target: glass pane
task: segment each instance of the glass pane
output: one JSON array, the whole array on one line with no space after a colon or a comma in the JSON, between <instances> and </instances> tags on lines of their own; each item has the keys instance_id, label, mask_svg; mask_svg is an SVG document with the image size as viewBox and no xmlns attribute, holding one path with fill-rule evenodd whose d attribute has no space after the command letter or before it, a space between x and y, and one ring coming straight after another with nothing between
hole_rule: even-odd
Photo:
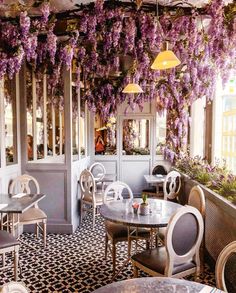
<instances>
[{"instance_id":1,"label":"glass pane","mask_svg":"<svg viewBox=\"0 0 236 293\"><path fill-rule=\"evenodd\" d=\"M76 91L76 87L72 87L72 148L73 160L77 160L78 158L78 151L79 147L78 145L79 141L78 134L78 125L79 121L78 112L78 95Z\"/></svg>"},{"instance_id":2,"label":"glass pane","mask_svg":"<svg viewBox=\"0 0 236 293\"><path fill-rule=\"evenodd\" d=\"M79 129L80 129L79 133L80 147L80 151L81 157L85 156L85 133L86 129L85 108L85 103L82 99L80 102L80 114Z\"/></svg>"},{"instance_id":3,"label":"glass pane","mask_svg":"<svg viewBox=\"0 0 236 293\"><path fill-rule=\"evenodd\" d=\"M41 159L44 158L44 130L43 111L44 102L43 91L43 75L39 75L36 79L36 134L37 154L37 159Z\"/></svg>"},{"instance_id":4,"label":"glass pane","mask_svg":"<svg viewBox=\"0 0 236 293\"><path fill-rule=\"evenodd\" d=\"M123 149L122 154L125 155L149 155L150 153L150 148L149 144L150 138L149 139L150 133L150 121L145 119L125 119L123 122Z\"/></svg>"},{"instance_id":5,"label":"glass pane","mask_svg":"<svg viewBox=\"0 0 236 293\"><path fill-rule=\"evenodd\" d=\"M162 148L165 144L166 140L166 110L162 115L156 114L156 136L157 142L156 151L156 155L161 155L162 153Z\"/></svg>"},{"instance_id":6,"label":"glass pane","mask_svg":"<svg viewBox=\"0 0 236 293\"><path fill-rule=\"evenodd\" d=\"M115 155L116 153L116 118L111 116L107 123L104 123L98 114L96 114L95 119L95 135L94 133L95 141L95 154L98 155Z\"/></svg>"},{"instance_id":7,"label":"glass pane","mask_svg":"<svg viewBox=\"0 0 236 293\"><path fill-rule=\"evenodd\" d=\"M13 80L9 80L9 79L5 77L4 82L4 109L5 131L5 144L6 152L5 150L6 160L6 165L16 164L17 162L17 148L16 143L17 139L16 122L16 99L14 91L15 86Z\"/></svg>"},{"instance_id":8,"label":"glass pane","mask_svg":"<svg viewBox=\"0 0 236 293\"><path fill-rule=\"evenodd\" d=\"M27 151L28 161L34 160L33 159L33 109L32 90L32 74L30 70L28 69L27 68L26 75L26 84L27 98L26 96L27 102L26 100L27 106L27 130Z\"/></svg>"}]
</instances>

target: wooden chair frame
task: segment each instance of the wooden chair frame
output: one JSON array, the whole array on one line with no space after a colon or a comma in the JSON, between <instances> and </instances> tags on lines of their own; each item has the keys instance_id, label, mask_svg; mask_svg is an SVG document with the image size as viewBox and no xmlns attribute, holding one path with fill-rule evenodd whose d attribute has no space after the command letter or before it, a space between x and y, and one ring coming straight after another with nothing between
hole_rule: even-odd
<instances>
[{"instance_id":1,"label":"wooden chair frame","mask_svg":"<svg viewBox=\"0 0 236 293\"><path fill-rule=\"evenodd\" d=\"M230 256L234 253L236 253L236 241L234 241L230 243L222 250L217 259L215 270L216 281L217 287L218 288L226 292L228 292L226 287L224 275L226 262L227 262Z\"/></svg>"},{"instance_id":2,"label":"wooden chair frame","mask_svg":"<svg viewBox=\"0 0 236 293\"><path fill-rule=\"evenodd\" d=\"M174 199L177 197L181 187L181 175L179 172L175 171L172 171L168 173L165 179L163 186L164 196L164 200L170 199ZM178 187L177 184L177 178L179 180ZM169 192L167 189L167 184L168 186Z\"/></svg>"},{"instance_id":3,"label":"wooden chair frame","mask_svg":"<svg viewBox=\"0 0 236 293\"><path fill-rule=\"evenodd\" d=\"M163 275L144 266L138 262L132 259L132 263L134 271L134 277L138 277L138 268L147 273L153 276L165 276L169 277L172 276L177 278L181 278L188 275L195 273L197 278L200 273L200 261L199 252L201 241L202 241L204 225L202 217L200 213L196 208L188 206L184 206L177 211L171 218L167 228L167 232L165 240L165 245L167 253L167 263L165 269L164 275ZM199 231L197 239L193 247L184 255L177 255L173 247L172 240L172 236L175 226L177 222L181 217L189 212L194 215L198 223L198 231ZM190 260L194 260L197 266L195 267L174 275L172 275L174 264L180 264Z\"/></svg>"},{"instance_id":4,"label":"wooden chair frame","mask_svg":"<svg viewBox=\"0 0 236 293\"><path fill-rule=\"evenodd\" d=\"M132 246L132 241L134 240L136 241L142 239L146 240L146 244L148 248L149 246L149 240L150 236L146 237L142 237L138 232L138 229L132 229L129 227L127 227L128 235L127 237L121 237L114 239L106 230L105 241L105 259L107 259L107 256L108 248L112 256L113 266L113 274L115 277L116 267L116 244L119 242L128 241L128 255L130 255ZM113 191L114 199L115 200L122 200L123 198L122 193L125 188L127 190L129 195L129 199L133 199L133 193L130 187L125 183L120 181L117 181L110 184L109 184L104 193L104 202L106 205L106 200L108 195ZM109 242L110 241L112 247L110 247Z\"/></svg>"},{"instance_id":5,"label":"wooden chair frame","mask_svg":"<svg viewBox=\"0 0 236 293\"><path fill-rule=\"evenodd\" d=\"M25 192L28 194L32 193L31 192L29 184L32 182L35 184L37 194L41 193L40 192L40 188L39 185L37 181L34 177L27 174L25 174L15 178L11 183L9 187L9 193L11 194L15 194L15 188L17 188L18 192ZM43 235L43 239L44 247L46 247L47 224L47 220L46 218L42 218L40 219L32 219L29 221L25 221L19 220L19 224L22 225L35 224L36 234L37 239L39 236L39 230L41 230ZM39 209L37 202L33 207ZM42 224L42 228L41 226L40 224ZM14 229L14 227L11 228Z\"/></svg>"},{"instance_id":6,"label":"wooden chair frame","mask_svg":"<svg viewBox=\"0 0 236 293\"><path fill-rule=\"evenodd\" d=\"M98 215L97 211L97 207L103 204L103 201L99 202L96 201L96 185L94 177L90 171L86 169L85 169L81 172L79 182L81 190L81 208L80 206L81 214L81 221L83 218L83 212L86 211L92 211L93 217L93 229L95 225L95 216ZM87 207L83 206L87 204Z\"/></svg>"},{"instance_id":7,"label":"wooden chair frame","mask_svg":"<svg viewBox=\"0 0 236 293\"><path fill-rule=\"evenodd\" d=\"M93 163L90 167L89 170L92 174L94 178L95 182L99 182L100 181L104 178L106 173L106 169L105 169L104 165L98 162ZM100 176L96 177L93 175L93 170L95 167L99 167L100 168L102 172L98 174L100 174Z\"/></svg>"},{"instance_id":8,"label":"wooden chair frame","mask_svg":"<svg viewBox=\"0 0 236 293\"><path fill-rule=\"evenodd\" d=\"M0 254L2 255L2 259L3 265L1 269L3 269L9 267L5 265L5 254L11 252L13 252L14 258L14 280L17 281L18 277L18 273L19 257L19 249L20 245L18 244L19 245L15 245L5 248L0 248Z\"/></svg>"}]
</instances>

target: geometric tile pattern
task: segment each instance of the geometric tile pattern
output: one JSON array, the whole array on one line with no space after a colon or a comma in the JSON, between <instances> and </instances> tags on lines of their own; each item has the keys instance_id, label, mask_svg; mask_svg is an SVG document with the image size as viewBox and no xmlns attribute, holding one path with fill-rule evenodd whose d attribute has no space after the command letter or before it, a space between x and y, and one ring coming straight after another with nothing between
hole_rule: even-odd
<instances>
[{"instance_id":1,"label":"geometric tile pattern","mask_svg":"<svg viewBox=\"0 0 236 293\"><path fill-rule=\"evenodd\" d=\"M103 220L99 215L96 219L96 225L92 230L92 220L89 214L83 220L82 224L73 235L59 234L47 234L47 249L43 248L41 240L35 238L34 234L25 233L21 236L21 240L33 246L35 250L31 249L22 242L20 249L20 263L22 271L22 275L20 279L32 293L37 292L43 293L50 292L75 292L84 293L92 291L111 282L112 274L112 264L110 255L105 262L104 255L104 237L105 233ZM117 269L121 265L126 258L127 252L127 247L126 243L121 243L117 245ZM200 282L211 286L215 286L214 273L211 272L209 267L206 264L205 271L205 275L200 277ZM13 272L10 268L9 270L0 271L0 285L13 280ZM124 269L117 278L116 281L132 278L132 268L129 263ZM8 255L7 262L11 262L11 255ZM193 280L191 276L186 279Z\"/></svg>"}]
</instances>

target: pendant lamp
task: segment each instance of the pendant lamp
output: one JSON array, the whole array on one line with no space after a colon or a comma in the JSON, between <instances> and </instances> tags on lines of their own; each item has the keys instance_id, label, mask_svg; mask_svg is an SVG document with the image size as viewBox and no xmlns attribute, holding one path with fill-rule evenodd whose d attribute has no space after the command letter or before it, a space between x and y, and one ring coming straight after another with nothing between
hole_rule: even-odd
<instances>
[{"instance_id":1,"label":"pendant lamp","mask_svg":"<svg viewBox=\"0 0 236 293\"><path fill-rule=\"evenodd\" d=\"M169 50L168 49L168 42L166 42L165 50L160 52L155 59L152 65L151 64L151 69L156 70L163 70L176 67L177 66L182 62L178 59L178 58L174 53L173 51Z\"/></svg>"},{"instance_id":2,"label":"pendant lamp","mask_svg":"<svg viewBox=\"0 0 236 293\"><path fill-rule=\"evenodd\" d=\"M155 59L152 65L151 64L151 69L156 70L163 70L176 67L177 66L181 63L181 62L174 53L174 52L168 49L168 42L166 41L165 43L164 50L159 53ZM159 13L158 0L156 0L156 10L157 24L158 24L160 28L160 33L162 30L161 25L159 21Z\"/></svg>"},{"instance_id":3,"label":"pendant lamp","mask_svg":"<svg viewBox=\"0 0 236 293\"><path fill-rule=\"evenodd\" d=\"M141 87L137 84L133 83L128 83L130 84L126 85L122 92L123 93L128 94L143 93L143 91Z\"/></svg>"}]
</instances>

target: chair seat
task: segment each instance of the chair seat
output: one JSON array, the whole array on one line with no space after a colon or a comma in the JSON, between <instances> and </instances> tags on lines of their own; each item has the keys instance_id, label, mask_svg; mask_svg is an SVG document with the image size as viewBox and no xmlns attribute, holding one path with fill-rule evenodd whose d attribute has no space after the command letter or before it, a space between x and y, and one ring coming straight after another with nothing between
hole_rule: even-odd
<instances>
[{"instance_id":1,"label":"chair seat","mask_svg":"<svg viewBox=\"0 0 236 293\"><path fill-rule=\"evenodd\" d=\"M107 233L115 240L115 239L124 238L128 238L128 231L127 226L120 224L115 223L110 221L105 221L105 225ZM139 237L150 238L150 231L146 229L138 229L138 235Z\"/></svg>"},{"instance_id":2,"label":"chair seat","mask_svg":"<svg viewBox=\"0 0 236 293\"><path fill-rule=\"evenodd\" d=\"M97 204L102 203L103 203L104 193L102 192L96 192L95 194L96 202ZM92 197L88 196L84 196L83 200L87 202L91 202L92 204ZM106 201L110 201L115 199L114 198L113 196L107 196Z\"/></svg>"},{"instance_id":3,"label":"chair seat","mask_svg":"<svg viewBox=\"0 0 236 293\"><path fill-rule=\"evenodd\" d=\"M166 248L164 247L159 247L151 250L147 250L138 254L132 256L131 259L134 261L139 263L145 267L160 274L164 275L165 273L165 268L168 261L167 257ZM195 262L191 261L186 263L175 265L174 264L172 275L174 275L195 267Z\"/></svg>"},{"instance_id":4,"label":"chair seat","mask_svg":"<svg viewBox=\"0 0 236 293\"><path fill-rule=\"evenodd\" d=\"M0 233L0 249L7 248L13 246L19 245L19 243L16 239L15 237L14 237L9 233L5 231L1 230Z\"/></svg>"},{"instance_id":5,"label":"chair seat","mask_svg":"<svg viewBox=\"0 0 236 293\"><path fill-rule=\"evenodd\" d=\"M24 212L24 213L20 215L20 220L21 224L23 222L28 222L36 220L40 220L47 219L47 216L41 209L33 207L31 208L30 208Z\"/></svg>"}]
</instances>

